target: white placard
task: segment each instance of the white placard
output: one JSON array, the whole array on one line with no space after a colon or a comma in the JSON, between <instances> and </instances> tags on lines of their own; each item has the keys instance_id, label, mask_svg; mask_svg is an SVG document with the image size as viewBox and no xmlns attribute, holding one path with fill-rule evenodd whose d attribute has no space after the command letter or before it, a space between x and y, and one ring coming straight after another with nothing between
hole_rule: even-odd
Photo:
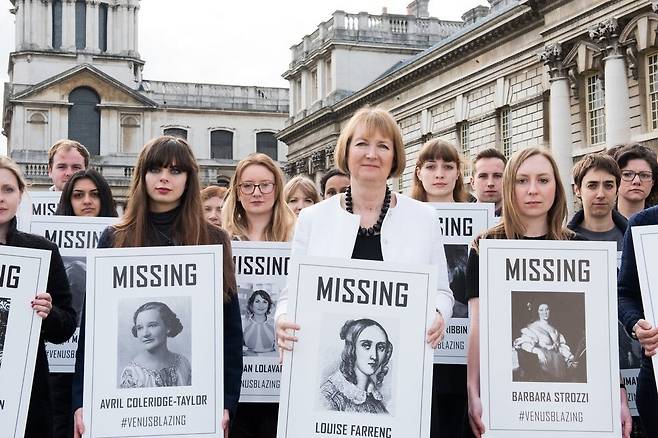
<instances>
[{"instance_id":1,"label":"white placard","mask_svg":"<svg viewBox=\"0 0 658 438\"><path fill-rule=\"evenodd\" d=\"M481 395L486 436L511 438L531 436L541 438L619 437L621 433L620 419L616 276L616 242L546 241L483 239L480 243L480 339Z\"/></svg>"},{"instance_id":2,"label":"white placard","mask_svg":"<svg viewBox=\"0 0 658 438\"><path fill-rule=\"evenodd\" d=\"M495 203L430 203L437 211L438 225L442 233L450 286L455 300L452 317L446 329L446 335L434 353L434 363L453 364L466 364L466 354L468 346L468 329L469 325L468 308L468 301L465 288L466 284L465 279L466 267L470 245L474 238L495 224Z\"/></svg>"},{"instance_id":3,"label":"white placard","mask_svg":"<svg viewBox=\"0 0 658 438\"><path fill-rule=\"evenodd\" d=\"M84 415L88 438L131 437L223 437L221 422L223 414L223 326L222 245L201 246L157 247L89 250L87 261L87 294L85 336ZM164 342L167 352L165 359L155 362Z\"/></svg>"},{"instance_id":4,"label":"white placard","mask_svg":"<svg viewBox=\"0 0 658 438\"><path fill-rule=\"evenodd\" d=\"M50 216L54 215L59 203L62 191L42 191L38 192L24 192L17 214L17 229L28 232L30 219L34 216Z\"/></svg>"},{"instance_id":5,"label":"white placard","mask_svg":"<svg viewBox=\"0 0 658 438\"><path fill-rule=\"evenodd\" d=\"M426 342L426 332L433 319L436 290L435 269L429 266L411 266L369 261L300 257L291 267L289 286L289 318L301 325L293 352L285 354L277 437L284 438L371 436L394 438L429 437L432 378L432 349Z\"/></svg>"},{"instance_id":6,"label":"white placard","mask_svg":"<svg viewBox=\"0 0 658 438\"><path fill-rule=\"evenodd\" d=\"M46 343L46 352L48 356L50 372L74 373L82 307L84 302L86 286L86 249L95 248L102 233L107 227L116 223L118 219L107 217L49 216L33 216L30 222L29 232L44 237L57 245L64 264L69 282L72 299L72 305L78 316L76 330L69 340L61 344Z\"/></svg>"},{"instance_id":7,"label":"white placard","mask_svg":"<svg viewBox=\"0 0 658 438\"><path fill-rule=\"evenodd\" d=\"M37 293L46 291L50 261L50 251L20 248L0 245L0 389L0 428L2 435L12 438L22 438L25 431L42 320L33 310L30 303Z\"/></svg>"},{"instance_id":8,"label":"white placard","mask_svg":"<svg viewBox=\"0 0 658 438\"><path fill-rule=\"evenodd\" d=\"M290 260L290 243L233 241L232 248L242 321L244 343L243 348L243 372L241 386L240 402L269 402L278 403L281 374L281 367L276 349L274 315L280 291L285 286Z\"/></svg>"},{"instance_id":9,"label":"white placard","mask_svg":"<svg viewBox=\"0 0 658 438\"><path fill-rule=\"evenodd\" d=\"M633 240L640 288L645 318L648 321L654 326L658 320L658 271L653 263L657 260L658 240L658 225L651 225L649 226L636 226L631 228L633 235ZM652 362L655 373L658 369L658 363L656 356L652 356Z\"/></svg>"}]
</instances>

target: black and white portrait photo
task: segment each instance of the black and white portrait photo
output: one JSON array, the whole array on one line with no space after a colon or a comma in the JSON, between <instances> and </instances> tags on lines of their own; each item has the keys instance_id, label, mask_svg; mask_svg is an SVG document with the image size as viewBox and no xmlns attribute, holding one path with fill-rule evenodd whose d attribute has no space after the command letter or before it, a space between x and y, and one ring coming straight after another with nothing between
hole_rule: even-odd
<instances>
[{"instance_id":1,"label":"black and white portrait photo","mask_svg":"<svg viewBox=\"0 0 658 438\"><path fill-rule=\"evenodd\" d=\"M320 393L320 404L325 410L358 413L387 414L391 413L392 373L394 350L394 343L390 335L391 324L384 324L369 318L349 320L343 320L338 331L337 324L325 324L328 330L324 331L329 338L325 344L334 346L322 352L321 357L325 356L329 360L323 360L324 368L321 376ZM329 359L328 355L334 355L333 361Z\"/></svg>"},{"instance_id":2,"label":"black and white portrait photo","mask_svg":"<svg viewBox=\"0 0 658 438\"><path fill-rule=\"evenodd\" d=\"M562 382L587 383L585 316L584 293L551 292L511 292L512 312L513 382Z\"/></svg>"},{"instance_id":3,"label":"black and white portrait photo","mask_svg":"<svg viewBox=\"0 0 658 438\"><path fill-rule=\"evenodd\" d=\"M243 348L243 356L277 356L275 346L274 314L278 297L278 286L270 283L244 283L239 285L238 293L241 311L244 343Z\"/></svg>"},{"instance_id":4,"label":"black and white portrait photo","mask_svg":"<svg viewBox=\"0 0 658 438\"><path fill-rule=\"evenodd\" d=\"M86 257L62 256L63 262L69 282L72 299L72 305L78 314L77 327L79 327L86 290Z\"/></svg>"},{"instance_id":5,"label":"black and white portrait photo","mask_svg":"<svg viewBox=\"0 0 658 438\"><path fill-rule=\"evenodd\" d=\"M1 367L4 348L5 338L10 307L11 302L11 298L0 297L0 365Z\"/></svg>"},{"instance_id":6,"label":"black and white portrait photo","mask_svg":"<svg viewBox=\"0 0 658 438\"><path fill-rule=\"evenodd\" d=\"M125 299L119 302L118 347L118 388L139 388L181 386L190 386L192 381L191 358L191 310L189 297L154 297L150 299Z\"/></svg>"},{"instance_id":7,"label":"black and white portrait photo","mask_svg":"<svg viewBox=\"0 0 658 438\"><path fill-rule=\"evenodd\" d=\"M468 300L466 299L465 282L465 274L468 255L468 245L464 244L444 244L444 249L446 257L448 272L449 284L454 296L453 318L468 318Z\"/></svg>"}]
</instances>

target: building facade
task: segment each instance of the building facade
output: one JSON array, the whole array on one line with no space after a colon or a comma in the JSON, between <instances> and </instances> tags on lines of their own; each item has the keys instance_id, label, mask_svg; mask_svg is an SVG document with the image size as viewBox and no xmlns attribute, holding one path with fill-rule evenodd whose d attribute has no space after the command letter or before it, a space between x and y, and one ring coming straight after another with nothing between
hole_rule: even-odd
<instances>
[{"instance_id":1,"label":"building facade","mask_svg":"<svg viewBox=\"0 0 658 438\"><path fill-rule=\"evenodd\" d=\"M335 102L297 117L289 117L288 126L277 134L289 147L287 171L291 174L305 173L317 179L332 165L333 151L340 129L357 109L367 104L380 106L391 111L402 129L407 153L407 167L402 177L391 183L402 192L410 188L418 151L426 140L438 137L454 142L469 162L483 148L496 147L507 155L528 146L543 146L551 148L559 164L563 181L570 184L570 170L574 161L585 154L632 141L655 147L658 142L658 17L656 0L489 0L490 8L480 7L465 13L462 28L429 48L393 67L363 87Z\"/></svg>"},{"instance_id":2,"label":"building facade","mask_svg":"<svg viewBox=\"0 0 658 438\"><path fill-rule=\"evenodd\" d=\"M289 112L287 88L154 81L142 78L144 63L138 52L139 0L12 0L16 26L16 48L10 55L9 80L4 89L3 133L7 136L8 154L17 160L37 190L51 185L47 173L47 149L60 138L72 138L84 144L92 155L92 165L106 177L119 197L124 194L129 184L137 154L149 139L164 134L183 136L189 141L201 166L202 184L228 184L238 160L253 152L263 152L278 160L285 160L286 146L274 136L284 125Z\"/></svg>"}]
</instances>

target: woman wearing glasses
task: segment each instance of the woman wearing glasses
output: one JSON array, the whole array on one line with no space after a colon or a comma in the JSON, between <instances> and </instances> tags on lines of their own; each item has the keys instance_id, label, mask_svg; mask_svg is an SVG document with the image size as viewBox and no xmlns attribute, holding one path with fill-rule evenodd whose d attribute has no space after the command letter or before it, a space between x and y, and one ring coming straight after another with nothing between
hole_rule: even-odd
<instances>
[{"instance_id":1,"label":"woman wearing glasses","mask_svg":"<svg viewBox=\"0 0 658 438\"><path fill-rule=\"evenodd\" d=\"M283 242L291 240L295 221L295 215L285 202L283 195L283 175L272 159L263 153L252 153L238 163L224 204L222 216L222 223L224 227L235 239L251 241L266 241Z\"/></svg>"},{"instance_id":2,"label":"woman wearing glasses","mask_svg":"<svg viewBox=\"0 0 658 438\"><path fill-rule=\"evenodd\" d=\"M252 153L238 163L222 211L222 222L224 229L230 233L234 239L246 241L286 242L292 239L296 217L285 201L283 193L283 175L273 160L264 153ZM240 403L231 432L231 438L255 437L260 438L276 438L278 412L278 403ZM245 334L251 328L244 326Z\"/></svg>"},{"instance_id":3,"label":"woman wearing glasses","mask_svg":"<svg viewBox=\"0 0 658 438\"><path fill-rule=\"evenodd\" d=\"M621 179L618 196L617 209L622 215L628 219L634 214L656 203L656 194L658 187L655 183L655 177L658 173L657 155L650 149L638 144L630 144L617 149L614 157L621 170Z\"/></svg>"}]
</instances>

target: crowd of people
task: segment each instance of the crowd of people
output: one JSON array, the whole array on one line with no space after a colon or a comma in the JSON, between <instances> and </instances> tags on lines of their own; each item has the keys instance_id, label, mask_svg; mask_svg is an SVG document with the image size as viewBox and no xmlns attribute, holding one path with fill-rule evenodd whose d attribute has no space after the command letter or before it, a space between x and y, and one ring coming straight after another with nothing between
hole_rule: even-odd
<instances>
[{"instance_id":1,"label":"crowd of people","mask_svg":"<svg viewBox=\"0 0 658 438\"><path fill-rule=\"evenodd\" d=\"M435 138L423 144L415 164L410 197L392 191L386 182L404 173L407 156L399 126L389 112L368 106L356 112L340 133L335 150L335 166L317 183L302 175L287 182L279 166L265 154L254 153L239 161L229 187L200 187L199 167L189 144L181 138L162 136L149 141L139 153L123 216L100 237L98 248L223 244L224 356L224 429L230 437L275 437L278 414L277 403L239 403L244 339L243 328L274 318L277 333L266 348L275 343L282 355L304 336L304 329L287 317L288 293L284 287L276 304L257 296L250 305L251 317L246 322L240 314L230 242L234 240L249 241L291 242L293 259L304 255L433 265L438 275L436 301L431 304L435 318L423 341L435 348L444 337L446 326L453 313L454 298L450 287L442 238L432 203L493 202L500 223L477 237L470 247L465 272L465 286L470 312L468 365L435 365L431 422L431 437L470 437L485 433L480 396L479 325L479 244L482 239L573 240L614 241L622 253L619 276L619 320L630 336L639 341L645 351L637 387L637 405L646 436L658 436L658 396L650 359L658 349L658 330L643 315L631 227L658 223L657 191L658 159L651 149L635 143L587 155L573 167L573 187L580 207L568 223L567 191L550 151L532 147L520 150L508 159L495 148L480 151L471 164L471 181L464 181L465 161L454 144ZM0 159L0 244L49 250L52 254L47 290L37 294L30 305L43 321L25 436L31 438L81 437L85 430L83 412L85 313L83 308L75 375L49 373L44 342L62 343L72 335L77 324L67 277L57 247L46 239L16 230L16 212L27 185L19 166L6 156ZM49 150L48 171L53 183L51 190L62 192L57 215L117 217L117 209L109 186L101 174L89 168L89 154L81 143L62 139ZM538 317L520 332L514 347L539 363L538 372L578 367L578 361L550 320L550 305L541 302L534 314ZM123 373L122 386L165 386L189 379L189 361L166 347L168 334L159 342L150 342ZM171 330L173 318L162 303L150 303L134 313L133 336L142 336L144 322ZM379 366L368 371L355 367L335 374L342 384L362 392L381 370ZM382 408L357 406L329 380L323 390L333 408L349 406L352 412L372 412ZM620 389L622 436L629 437L632 423L623 382ZM157 373L169 369L170 380Z\"/></svg>"}]
</instances>

